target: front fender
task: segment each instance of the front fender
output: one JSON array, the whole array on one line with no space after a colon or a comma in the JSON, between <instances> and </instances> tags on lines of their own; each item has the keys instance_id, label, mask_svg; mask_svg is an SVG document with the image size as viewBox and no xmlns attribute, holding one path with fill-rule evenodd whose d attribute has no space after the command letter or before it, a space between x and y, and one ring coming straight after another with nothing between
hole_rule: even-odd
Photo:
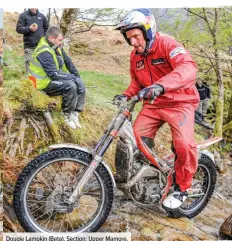
<instances>
[{"instance_id":1,"label":"front fender","mask_svg":"<svg viewBox=\"0 0 232 241\"><path fill-rule=\"evenodd\" d=\"M87 148L88 147L82 147L78 145L74 144L64 144L60 143L62 144L57 144L51 145L48 147L50 150L63 148L70 148L82 151L83 152L87 153L92 155L93 153L93 151L92 150ZM114 187L116 187L116 185L114 177L112 172L108 164L104 161L102 161L101 164L105 167L108 172L110 176Z\"/></svg>"}]
</instances>

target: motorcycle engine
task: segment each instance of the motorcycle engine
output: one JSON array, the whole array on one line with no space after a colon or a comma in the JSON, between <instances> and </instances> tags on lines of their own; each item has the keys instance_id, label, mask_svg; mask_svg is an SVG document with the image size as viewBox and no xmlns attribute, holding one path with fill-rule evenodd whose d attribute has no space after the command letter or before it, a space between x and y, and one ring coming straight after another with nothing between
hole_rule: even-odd
<instances>
[{"instance_id":1,"label":"motorcycle engine","mask_svg":"<svg viewBox=\"0 0 232 241\"><path fill-rule=\"evenodd\" d=\"M152 178L144 178L135 184L130 190L130 195L133 200L142 204L154 204L158 202L160 200L161 196L161 189L159 183L159 176Z\"/></svg>"},{"instance_id":2,"label":"motorcycle engine","mask_svg":"<svg viewBox=\"0 0 232 241\"><path fill-rule=\"evenodd\" d=\"M116 154L115 165L117 173L115 177L116 182L126 183L130 178L137 174L139 169L144 165L148 165L150 164L146 158L141 154L140 155L139 151L135 152L131 149L129 145L121 140L118 140L116 150ZM130 195L133 200L140 203L145 204L151 204L155 203L159 201L161 196L160 195L161 191L160 186L159 174L157 170L157 175L150 177L143 178L134 185L130 190Z\"/></svg>"}]
</instances>

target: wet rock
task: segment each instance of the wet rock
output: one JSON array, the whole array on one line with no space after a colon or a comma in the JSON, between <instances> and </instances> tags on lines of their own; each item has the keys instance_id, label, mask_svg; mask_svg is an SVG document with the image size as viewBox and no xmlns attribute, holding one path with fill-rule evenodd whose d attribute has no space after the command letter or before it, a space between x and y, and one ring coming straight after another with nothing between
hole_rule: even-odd
<instances>
[{"instance_id":1,"label":"wet rock","mask_svg":"<svg viewBox=\"0 0 232 241\"><path fill-rule=\"evenodd\" d=\"M135 229L131 229L130 231L132 236L136 237L140 236L140 232L139 231Z\"/></svg>"},{"instance_id":2,"label":"wet rock","mask_svg":"<svg viewBox=\"0 0 232 241\"><path fill-rule=\"evenodd\" d=\"M220 174L224 174L227 173L228 169L228 166L226 162L223 162L223 160L221 160L216 163L217 169Z\"/></svg>"},{"instance_id":3,"label":"wet rock","mask_svg":"<svg viewBox=\"0 0 232 241\"><path fill-rule=\"evenodd\" d=\"M147 207L149 208L140 207L128 200L122 200L121 196L117 196L116 200L114 200L114 205L109 216L104 224L99 231L102 232L131 232L132 236L132 241L158 241L165 240L170 241L176 240L180 241L204 240L218 240L218 229L227 216L226 214L232 210L232 204L222 195L216 192L205 209L197 216L191 219L183 218L175 219L168 217L167 213L161 208Z\"/></svg>"},{"instance_id":4,"label":"wet rock","mask_svg":"<svg viewBox=\"0 0 232 241\"><path fill-rule=\"evenodd\" d=\"M143 228L140 232L142 235L155 238L155 237L158 238L159 238L160 235L155 232L150 229L152 228L147 227L145 228Z\"/></svg>"},{"instance_id":5,"label":"wet rock","mask_svg":"<svg viewBox=\"0 0 232 241\"><path fill-rule=\"evenodd\" d=\"M224 222L221 226L219 232L221 237L224 238L232 239L232 213Z\"/></svg>"},{"instance_id":6,"label":"wet rock","mask_svg":"<svg viewBox=\"0 0 232 241\"><path fill-rule=\"evenodd\" d=\"M232 166L232 161L228 160L227 163L229 166ZM232 157L232 156L231 155L231 157Z\"/></svg>"},{"instance_id":7,"label":"wet rock","mask_svg":"<svg viewBox=\"0 0 232 241\"><path fill-rule=\"evenodd\" d=\"M170 229L164 229L163 231L162 229L160 236L161 234L160 240L165 241L171 241L169 240L176 241L193 241L197 239L191 237L191 236L183 234L182 232L178 232L174 230Z\"/></svg>"},{"instance_id":8,"label":"wet rock","mask_svg":"<svg viewBox=\"0 0 232 241\"><path fill-rule=\"evenodd\" d=\"M119 216L120 215L114 215L114 214L109 216L104 224L100 229L99 232L108 232L110 227L111 232L127 232L128 224L128 220Z\"/></svg>"},{"instance_id":9,"label":"wet rock","mask_svg":"<svg viewBox=\"0 0 232 241\"><path fill-rule=\"evenodd\" d=\"M138 208L135 204L130 202L128 202L124 203L121 207L121 210L131 214L138 214Z\"/></svg>"},{"instance_id":10,"label":"wet rock","mask_svg":"<svg viewBox=\"0 0 232 241\"><path fill-rule=\"evenodd\" d=\"M221 158L220 153L215 150L214 151L214 157L217 169L219 173L219 174L223 174L227 173L228 169L228 166L226 161Z\"/></svg>"}]
</instances>

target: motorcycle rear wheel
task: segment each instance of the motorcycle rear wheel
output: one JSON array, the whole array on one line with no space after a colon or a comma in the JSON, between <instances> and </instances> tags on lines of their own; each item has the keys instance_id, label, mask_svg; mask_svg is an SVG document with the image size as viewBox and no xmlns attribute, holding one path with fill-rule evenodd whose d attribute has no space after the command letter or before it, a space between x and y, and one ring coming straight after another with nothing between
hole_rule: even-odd
<instances>
[{"instance_id":1,"label":"motorcycle rear wheel","mask_svg":"<svg viewBox=\"0 0 232 241\"><path fill-rule=\"evenodd\" d=\"M208 203L214 191L216 183L217 177L217 172L216 167L212 160L207 156L203 154L202 155L201 157L198 161L198 168L193 178L193 184L192 188L198 188L199 190L199 184L201 189L200 193L204 193L204 195L197 197L187 198L185 202L177 209L170 209L163 206L162 206L169 215L170 216L174 218L178 218L183 217L192 218L199 214L206 206Z\"/></svg>"},{"instance_id":2,"label":"motorcycle rear wheel","mask_svg":"<svg viewBox=\"0 0 232 241\"><path fill-rule=\"evenodd\" d=\"M56 232L95 232L100 228L107 218L111 209L113 200L113 186L111 178L108 172L104 166L100 164L93 174L89 181L85 184L80 196L72 208L67 205L67 200L78 181L91 161L91 154L82 151L69 148L61 148L49 151L37 157L28 164L23 170L19 176L14 191L14 207L16 215L22 227L28 232L41 232L45 233Z\"/></svg>"}]
</instances>

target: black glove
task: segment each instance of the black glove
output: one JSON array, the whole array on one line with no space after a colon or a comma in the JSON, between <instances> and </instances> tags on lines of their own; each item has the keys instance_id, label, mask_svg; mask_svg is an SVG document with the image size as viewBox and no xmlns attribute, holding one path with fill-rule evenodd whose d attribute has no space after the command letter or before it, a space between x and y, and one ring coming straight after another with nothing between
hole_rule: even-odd
<instances>
[{"instance_id":1,"label":"black glove","mask_svg":"<svg viewBox=\"0 0 232 241\"><path fill-rule=\"evenodd\" d=\"M83 85L83 82L81 78L79 77L75 77L71 80L77 85L78 88L80 85Z\"/></svg>"},{"instance_id":2,"label":"black glove","mask_svg":"<svg viewBox=\"0 0 232 241\"><path fill-rule=\"evenodd\" d=\"M115 101L126 102L128 99L128 97L123 94L119 95L115 95L113 101Z\"/></svg>"},{"instance_id":3,"label":"black glove","mask_svg":"<svg viewBox=\"0 0 232 241\"><path fill-rule=\"evenodd\" d=\"M72 80L76 77L74 75L69 73L65 73L60 70L58 71L53 73L52 76L48 76L52 78L51 79L55 81L56 80L62 80L60 79L65 80Z\"/></svg>"},{"instance_id":4,"label":"black glove","mask_svg":"<svg viewBox=\"0 0 232 241\"><path fill-rule=\"evenodd\" d=\"M163 86L154 84L154 85L149 86L145 88L140 91L139 90L138 97L141 101L142 99L145 100L155 100L158 95L159 97L159 95L164 93L164 90Z\"/></svg>"}]
</instances>

